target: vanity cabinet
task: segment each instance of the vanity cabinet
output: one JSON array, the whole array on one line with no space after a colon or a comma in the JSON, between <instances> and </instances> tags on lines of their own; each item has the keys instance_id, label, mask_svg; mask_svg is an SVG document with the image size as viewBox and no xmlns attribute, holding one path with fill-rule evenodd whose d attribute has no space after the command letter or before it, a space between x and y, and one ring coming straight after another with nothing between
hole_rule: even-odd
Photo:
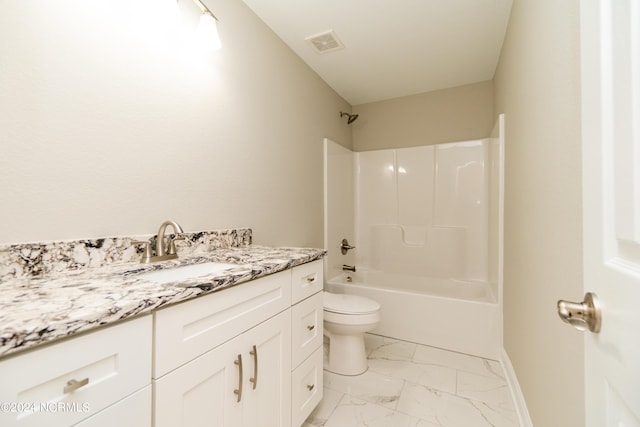
<instances>
[{"instance_id":1,"label":"vanity cabinet","mask_svg":"<svg viewBox=\"0 0 640 427\"><path fill-rule=\"evenodd\" d=\"M300 426L322 397L322 260L306 264L203 297L155 312L154 423L155 427L200 426L231 427L279 427Z\"/></svg>"},{"instance_id":2,"label":"vanity cabinet","mask_svg":"<svg viewBox=\"0 0 640 427\"><path fill-rule=\"evenodd\" d=\"M200 426L248 426L280 427L291 425L291 270L287 270L222 291L156 312L155 345L155 427Z\"/></svg>"},{"instance_id":3,"label":"vanity cabinet","mask_svg":"<svg viewBox=\"0 0 640 427\"><path fill-rule=\"evenodd\" d=\"M152 321L151 316L144 316L38 349L0 361L0 401L5 405L0 412L0 426L68 426L78 424L87 427L108 426L118 419L118 425L124 427L142 427L151 425L151 353Z\"/></svg>"},{"instance_id":4,"label":"vanity cabinet","mask_svg":"<svg viewBox=\"0 0 640 427\"><path fill-rule=\"evenodd\" d=\"M152 314L123 322L5 359L0 361L0 403L12 402L16 410L3 406L0 415L0 426L53 426L106 427L116 424L120 427L189 427L208 426L231 427L299 427L322 398L322 285L322 259L158 310ZM42 405L30 410L31 404Z\"/></svg>"},{"instance_id":5,"label":"vanity cabinet","mask_svg":"<svg viewBox=\"0 0 640 427\"><path fill-rule=\"evenodd\" d=\"M235 338L221 345L157 380L155 384L155 427L241 426L252 427L258 426L277 427L290 426L290 412L291 392L289 380L290 370L290 315L287 310Z\"/></svg>"}]
</instances>

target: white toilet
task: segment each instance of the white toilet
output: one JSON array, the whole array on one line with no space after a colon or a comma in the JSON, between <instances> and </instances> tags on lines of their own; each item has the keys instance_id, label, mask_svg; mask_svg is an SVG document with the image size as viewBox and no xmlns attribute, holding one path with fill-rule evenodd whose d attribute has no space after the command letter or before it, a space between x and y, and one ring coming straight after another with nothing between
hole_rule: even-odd
<instances>
[{"instance_id":1,"label":"white toilet","mask_svg":"<svg viewBox=\"0 0 640 427\"><path fill-rule=\"evenodd\" d=\"M327 370L334 373L344 375L358 375L364 373L368 367L364 341L364 333L373 330L381 321L380 306L376 301L361 296L329 293L325 291L323 296L324 302L324 333L329 339L329 362Z\"/></svg>"}]
</instances>

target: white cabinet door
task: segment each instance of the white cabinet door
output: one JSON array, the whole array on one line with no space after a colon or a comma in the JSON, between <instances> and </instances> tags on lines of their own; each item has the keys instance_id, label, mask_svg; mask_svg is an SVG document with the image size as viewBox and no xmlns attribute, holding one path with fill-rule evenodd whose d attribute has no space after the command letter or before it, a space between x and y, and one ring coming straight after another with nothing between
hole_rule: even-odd
<instances>
[{"instance_id":1,"label":"white cabinet door","mask_svg":"<svg viewBox=\"0 0 640 427\"><path fill-rule=\"evenodd\" d=\"M215 427L272 427L290 426L291 412L291 388L289 379L291 368L291 323L290 310L286 311L258 325L246 332L162 377L155 382L155 427L196 427L200 426Z\"/></svg>"},{"instance_id":2,"label":"white cabinet door","mask_svg":"<svg viewBox=\"0 0 640 427\"><path fill-rule=\"evenodd\" d=\"M238 359L237 342L233 340L208 352L189 363L155 381L155 402L154 425L158 427L194 427L205 426L210 427L241 426L242 403L237 401L237 395L233 392L238 390L241 378L241 365L235 363Z\"/></svg>"},{"instance_id":3,"label":"white cabinet door","mask_svg":"<svg viewBox=\"0 0 640 427\"><path fill-rule=\"evenodd\" d=\"M240 337L244 347L243 358L245 365L246 381L243 392L243 427L285 427L291 425L291 314L288 310L255 327Z\"/></svg>"}]
</instances>

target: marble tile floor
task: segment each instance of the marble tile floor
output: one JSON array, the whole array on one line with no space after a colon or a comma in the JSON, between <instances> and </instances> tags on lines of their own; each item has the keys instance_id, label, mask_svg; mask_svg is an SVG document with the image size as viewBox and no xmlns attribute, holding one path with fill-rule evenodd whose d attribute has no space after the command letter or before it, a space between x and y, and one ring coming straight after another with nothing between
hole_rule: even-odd
<instances>
[{"instance_id":1,"label":"marble tile floor","mask_svg":"<svg viewBox=\"0 0 640 427\"><path fill-rule=\"evenodd\" d=\"M500 362L379 336L367 334L365 339L370 369L362 375L352 377L340 376L324 370L324 396L322 401L305 422L302 427L320 426L329 427L486 427L519 427L516 411ZM325 359L328 353L328 344L325 340Z\"/></svg>"}]
</instances>

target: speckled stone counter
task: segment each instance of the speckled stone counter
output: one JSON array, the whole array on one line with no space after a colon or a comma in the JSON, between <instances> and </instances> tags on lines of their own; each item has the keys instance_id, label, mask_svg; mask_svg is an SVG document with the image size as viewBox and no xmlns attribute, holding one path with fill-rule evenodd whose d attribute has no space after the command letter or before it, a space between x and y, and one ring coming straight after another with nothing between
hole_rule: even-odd
<instances>
[{"instance_id":1,"label":"speckled stone counter","mask_svg":"<svg viewBox=\"0 0 640 427\"><path fill-rule=\"evenodd\" d=\"M251 241L250 232L241 239L204 249L199 245L192 245L191 250L179 249L180 259L150 264L139 264L137 251L130 257L136 259L125 262L105 263L96 267L85 266L81 268L53 269L39 268L47 273L25 274L29 270L13 261L13 275L7 273L8 251L5 247L2 263L4 274L0 283L0 357L101 326L150 312L163 307L223 289L302 264L323 258L325 250L308 248L275 248L246 244ZM139 273L209 261L232 263L238 266L217 273L176 283L158 284L137 277ZM78 265L71 256L63 261L71 265ZM27 260L30 252L26 251L22 253Z\"/></svg>"}]
</instances>

